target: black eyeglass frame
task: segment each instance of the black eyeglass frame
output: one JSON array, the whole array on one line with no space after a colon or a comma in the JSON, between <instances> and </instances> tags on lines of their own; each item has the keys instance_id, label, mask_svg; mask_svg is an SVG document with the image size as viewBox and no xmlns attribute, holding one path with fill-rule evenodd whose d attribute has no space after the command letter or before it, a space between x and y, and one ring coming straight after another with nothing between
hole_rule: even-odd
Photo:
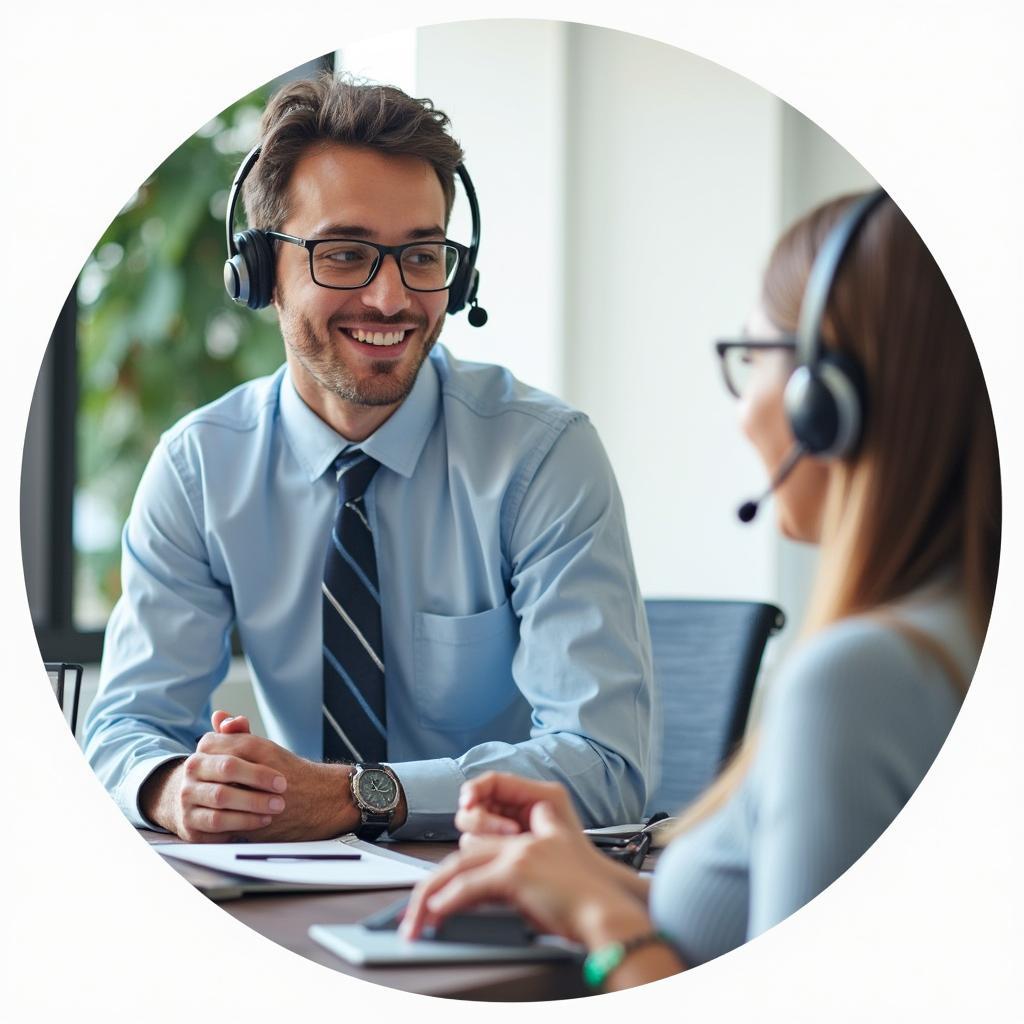
<instances>
[{"instance_id":1,"label":"black eyeglass frame","mask_svg":"<svg viewBox=\"0 0 1024 1024\"><path fill-rule=\"evenodd\" d=\"M798 341L795 335L785 335L775 339L754 339L750 338L730 339L720 339L714 342L714 347L720 362L723 380L729 393L734 397L738 399L742 397L738 392L728 374L726 367L726 353L731 350L742 348L762 350L785 350L795 353L798 349Z\"/></svg>"},{"instance_id":2,"label":"black eyeglass frame","mask_svg":"<svg viewBox=\"0 0 1024 1024\"><path fill-rule=\"evenodd\" d=\"M266 236L271 239L297 245L307 250L310 276L317 286L333 290L357 290L368 286L378 274L387 255L394 256L403 285L410 291L429 293L449 290L458 275L459 268L469 253L468 247L447 238L419 240L395 246L387 246L364 239L343 238L326 238L308 239L275 231L266 231ZM368 246L378 251L378 256L365 281L358 285L345 286L324 284L316 278L313 267L313 253L317 245L332 242L344 242ZM432 244L449 246L456 251L458 258L448 281L443 287L426 289L408 284L402 264L401 255L406 250Z\"/></svg>"}]
</instances>

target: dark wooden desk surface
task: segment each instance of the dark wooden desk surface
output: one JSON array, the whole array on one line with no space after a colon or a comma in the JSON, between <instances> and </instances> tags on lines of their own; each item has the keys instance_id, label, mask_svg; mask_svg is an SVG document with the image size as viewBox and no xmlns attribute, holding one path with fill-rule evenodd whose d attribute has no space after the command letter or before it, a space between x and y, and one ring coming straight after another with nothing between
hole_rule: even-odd
<instances>
[{"instance_id":1,"label":"dark wooden desk surface","mask_svg":"<svg viewBox=\"0 0 1024 1024\"><path fill-rule=\"evenodd\" d=\"M307 933L312 924L354 923L397 900L407 889L332 893L303 893L247 895L218 904L225 912L280 945L326 967L377 984L426 995L483 1000L526 1001L570 998L587 994L582 982L579 963L547 963L360 967L349 964L313 941ZM392 843L393 850L436 862L453 850L455 843ZM171 837L142 829L141 834L150 842L166 842ZM187 866L168 859L167 863L187 876Z\"/></svg>"}]
</instances>

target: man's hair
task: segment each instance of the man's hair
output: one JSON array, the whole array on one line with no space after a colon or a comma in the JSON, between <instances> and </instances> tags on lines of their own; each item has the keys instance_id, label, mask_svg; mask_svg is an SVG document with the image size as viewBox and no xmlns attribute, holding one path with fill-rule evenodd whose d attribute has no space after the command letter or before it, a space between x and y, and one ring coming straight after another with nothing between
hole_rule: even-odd
<instances>
[{"instance_id":1,"label":"man's hair","mask_svg":"<svg viewBox=\"0 0 1024 1024\"><path fill-rule=\"evenodd\" d=\"M295 164L312 146L327 143L367 147L387 155L415 156L428 162L436 172L444 193L446 218L450 215L455 196L454 175L464 156L460 144L448 133L449 117L428 99L417 99L392 86L360 84L326 72L314 78L286 83L271 99L261 119L261 154L244 185L243 196L249 227L265 230L279 230L288 216L288 187Z\"/></svg>"}]
</instances>

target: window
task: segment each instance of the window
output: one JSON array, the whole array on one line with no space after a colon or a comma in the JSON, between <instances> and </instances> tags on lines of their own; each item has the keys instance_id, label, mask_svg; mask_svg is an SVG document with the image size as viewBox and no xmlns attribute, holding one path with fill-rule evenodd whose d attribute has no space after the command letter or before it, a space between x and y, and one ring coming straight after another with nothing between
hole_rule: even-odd
<instances>
[{"instance_id":1,"label":"window","mask_svg":"<svg viewBox=\"0 0 1024 1024\"><path fill-rule=\"evenodd\" d=\"M176 149L130 199L95 246L61 312L42 365L30 413L22 471L22 543L29 603L44 660L98 661L102 651L102 629L120 593L120 533L145 464L161 433L187 412L222 395L240 382L274 371L283 358L274 311L255 313L233 305L224 293L221 269L225 257L224 216L230 184L241 158L256 141L259 117L270 95L283 81L334 66L330 55L303 66L236 102Z\"/></svg>"}]
</instances>

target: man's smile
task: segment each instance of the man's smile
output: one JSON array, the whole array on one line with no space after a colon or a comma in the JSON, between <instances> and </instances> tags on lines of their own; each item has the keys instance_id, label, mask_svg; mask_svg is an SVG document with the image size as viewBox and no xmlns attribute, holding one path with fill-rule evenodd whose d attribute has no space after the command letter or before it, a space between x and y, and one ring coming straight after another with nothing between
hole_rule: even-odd
<instances>
[{"instance_id":1,"label":"man's smile","mask_svg":"<svg viewBox=\"0 0 1024 1024\"><path fill-rule=\"evenodd\" d=\"M397 359L405 352L420 325L408 322L396 323L369 322L334 323L332 325L344 340L346 346L365 356L371 356L375 359Z\"/></svg>"}]
</instances>

